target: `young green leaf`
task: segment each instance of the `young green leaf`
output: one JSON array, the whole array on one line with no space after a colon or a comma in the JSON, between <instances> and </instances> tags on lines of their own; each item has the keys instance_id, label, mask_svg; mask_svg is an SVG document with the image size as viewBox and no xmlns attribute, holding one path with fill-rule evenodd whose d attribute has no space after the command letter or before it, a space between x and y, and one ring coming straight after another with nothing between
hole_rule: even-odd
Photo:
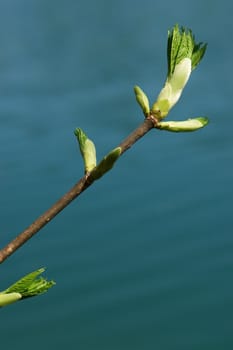
<instances>
[{"instance_id":1,"label":"young green leaf","mask_svg":"<svg viewBox=\"0 0 233 350\"><path fill-rule=\"evenodd\" d=\"M199 63L203 57L207 48L207 44L199 43L197 44L195 44L192 55L192 70L194 70Z\"/></svg>"},{"instance_id":2,"label":"young green leaf","mask_svg":"<svg viewBox=\"0 0 233 350\"><path fill-rule=\"evenodd\" d=\"M192 71L196 67L203 57L206 49L207 44L199 43L195 43L195 38L191 30L183 27L179 28L177 23L172 30L168 32L167 54L168 66L168 80L175 70L175 66L181 62L185 58L191 59L192 63Z\"/></svg>"},{"instance_id":3,"label":"young green leaf","mask_svg":"<svg viewBox=\"0 0 233 350\"><path fill-rule=\"evenodd\" d=\"M30 273L23 277L15 283L2 292L0 293L5 294L17 293L21 295L21 298L31 297L40 294L47 292L48 289L55 285L55 281L48 281L40 275L46 270L42 268Z\"/></svg>"},{"instance_id":4,"label":"young green leaf","mask_svg":"<svg viewBox=\"0 0 233 350\"><path fill-rule=\"evenodd\" d=\"M178 101L182 93L184 88L190 77L192 70L199 64L205 53L207 45L202 43L196 43L192 31L176 25L172 30L168 32L167 54L168 68L167 78L164 85L152 107L152 112L155 116L159 114L162 118L166 117L170 110Z\"/></svg>"}]
</instances>

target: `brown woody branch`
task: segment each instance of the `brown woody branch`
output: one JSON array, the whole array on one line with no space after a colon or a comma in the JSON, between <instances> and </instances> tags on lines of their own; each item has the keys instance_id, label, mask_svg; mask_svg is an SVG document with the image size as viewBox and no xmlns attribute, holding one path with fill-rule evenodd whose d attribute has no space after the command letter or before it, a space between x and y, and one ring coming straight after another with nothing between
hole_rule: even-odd
<instances>
[{"instance_id":1,"label":"brown woody branch","mask_svg":"<svg viewBox=\"0 0 233 350\"><path fill-rule=\"evenodd\" d=\"M88 173L80 179L74 186L53 205L13 240L0 250L0 264L5 260L39 231L47 224L69 204L94 182L91 178L89 173ZM140 126L129 135L119 146L121 149L121 155L127 150L138 140L157 125L158 120L153 116L149 115Z\"/></svg>"}]
</instances>

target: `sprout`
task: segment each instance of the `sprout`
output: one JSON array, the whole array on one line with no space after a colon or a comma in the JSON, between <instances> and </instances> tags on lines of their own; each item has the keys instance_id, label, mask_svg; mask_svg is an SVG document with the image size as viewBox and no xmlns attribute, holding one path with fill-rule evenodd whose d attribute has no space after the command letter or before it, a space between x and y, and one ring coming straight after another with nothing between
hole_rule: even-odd
<instances>
[{"instance_id":1,"label":"sprout","mask_svg":"<svg viewBox=\"0 0 233 350\"><path fill-rule=\"evenodd\" d=\"M179 29L177 24L172 30L168 32L167 56L168 62L168 69L167 78L165 84L152 108L152 114L158 115L162 118L166 117L171 108L176 104L180 97L185 86L188 81L192 71L200 62L204 55L207 45L202 43L197 44L191 30L183 28Z\"/></svg>"},{"instance_id":2,"label":"sprout","mask_svg":"<svg viewBox=\"0 0 233 350\"><path fill-rule=\"evenodd\" d=\"M203 127L208 124L208 118L204 117L198 117L200 118L187 119L189 120L181 121L173 121L159 122L156 127L159 129L164 130L175 132L188 132L197 130Z\"/></svg>"},{"instance_id":3,"label":"sprout","mask_svg":"<svg viewBox=\"0 0 233 350\"><path fill-rule=\"evenodd\" d=\"M23 277L8 288L0 293L0 307L2 307L15 302L22 299L39 295L46 292L50 288L55 285L55 281L48 281L40 275L46 270L43 268L41 268L31 273L30 273Z\"/></svg>"},{"instance_id":4,"label":"sprout","mask_svg":"<svg viewBox=\"0 0 233 350\"><path fill-rule=\"evenodd\" d=\"M89 139L88 139L86 135L81 128L76 128L74 132L75 136L76 136L79 143L79 146L81 154L83 158L85 170L85 173L90 172L96 165L96 151L94 143Z\"/></svg>"}]
</instances>

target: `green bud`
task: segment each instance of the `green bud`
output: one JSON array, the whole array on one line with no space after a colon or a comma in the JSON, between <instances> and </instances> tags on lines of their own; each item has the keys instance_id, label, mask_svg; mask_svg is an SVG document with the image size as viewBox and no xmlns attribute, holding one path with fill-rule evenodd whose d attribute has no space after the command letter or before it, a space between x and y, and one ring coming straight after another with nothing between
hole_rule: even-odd
<instances>
[{"instance_id":1,"label":"green bud","mask_svg":"<svg viewBox=\"0 0 233 350\"><path fill-rule=\"evenodd\" d=\"M144 92L139 86L135 86L134 89L135 94L136 98L136 99L138 103L141 107L145 116L146 116L150 113L150 109L149 102L147 95Z\"/></svg>"},{"instance_id":2,"label":"green bud","mask_svg":"<svg viewBox=\"0 0 233 350\"><path fill-rule=\"evenodd\" d=\"M172 107L177 103L181 96L184 88L190 77L192 70L199 64L205 53L207 45L202 43L196 43L191 30L183 28L180 29L177 24L172 30L168 32L167 56L168 64L168 69L167 78L164 85L152 107L152 114L160 114L161 118L166 117Z\"/></svg>"},{"instance_id":3,"label":"green bud","mask_svg":"<svg viewBox=\"0 0 233 350\"><path fill-rule=\"evenodd\" d=\"M107 154L100 162L91 172L90 177L92 180L96 180L100 178L101 177L113 167L116 161L119 157L121 153L121 147L117 147Z\"/></svg>"},{"instance_id":4,"label":"green bud","mask_svg":"<svg viewBox=\"0 0 233 350\"><path fill-rule=\"evenodd\" d=\"M85 172L90 172L96 165L96 151L94 143L89 139L87 137L83 130L79 128L76 128L74 132L76 136L79 143L79 146L81 154L83 158L85 168Z\"/></svg>"},{"instance_id":5,"label":"green bud","mask_svg":"<svg viewBox=\"0 0 233 350\"><path fill-rule=\"evenodd\" d=\"M156 127L156 128L173 132L189 132L197 130L203 127L208 124L208 118L204 117L198 117L200 118L189 119L185 121L173 121L159 122Z\"/></svg>"},{"instance_id":6,"label":"green bud","mask_svg":"<svg viewBox=\"0 0 233 350\"><path fill-rule=\"evenodd\" d=\"M2 307L13 303L21 299L22 297L23 296L19 293L14 292L12 293L7 294L1 293L0 294L0 307Z\"/></svg>"}]
</instances>

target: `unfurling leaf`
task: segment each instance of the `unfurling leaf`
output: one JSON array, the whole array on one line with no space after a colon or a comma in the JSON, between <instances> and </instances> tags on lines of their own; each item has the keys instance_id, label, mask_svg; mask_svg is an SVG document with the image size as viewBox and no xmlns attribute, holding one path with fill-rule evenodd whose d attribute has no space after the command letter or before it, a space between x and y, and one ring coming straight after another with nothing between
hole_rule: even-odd
<instances>
[{"instance_id":1,"label":"unfurling leaf","mask_svg":"<svg viewBox=\"0 0 233 350\"><path fill-rule=\"evenodd\" d=\"M191 30L183 27L179 27L177 23L170 32L168 30L167 54L168 68L168 79L170 78L174 71L177 64L178 64L185 58L191 59L192 65L192 70L199 64L204 55L206 50L207 44L203 44L202 42L198 43L195 40L195 38Z\"/></svg>"},{"instance_id":2,"label":"unfurling leaf","mask_svg":"<svg viewBox=\"0 0 233 350\"><path fill-rule=\"evenodd\" d=\"M0 292L0 307L13 303L21 299L31 297L47 292L48 289L55 285L55 281L48 281L44 278L40 276L46 269L42 268L30 273L23 277L4 291Z\"/></svg>"},{"instance_id":3,"label":"unfurling leaf","mask_svg":"<svg viewBox=\"0 0 233 350\"><path fill-rule=\"evenodd\" d=\"M202 43L196 43L191 30L176 25L172 30L168 32L167 54L168 68L167 77L164 86L160 92L155 103L153 103L151 111L154 115L159 114L161 118L165 118L173 106L178 102L194 68L199 64L205 53L207 45Z\"/></svg>"}]
</instances>

